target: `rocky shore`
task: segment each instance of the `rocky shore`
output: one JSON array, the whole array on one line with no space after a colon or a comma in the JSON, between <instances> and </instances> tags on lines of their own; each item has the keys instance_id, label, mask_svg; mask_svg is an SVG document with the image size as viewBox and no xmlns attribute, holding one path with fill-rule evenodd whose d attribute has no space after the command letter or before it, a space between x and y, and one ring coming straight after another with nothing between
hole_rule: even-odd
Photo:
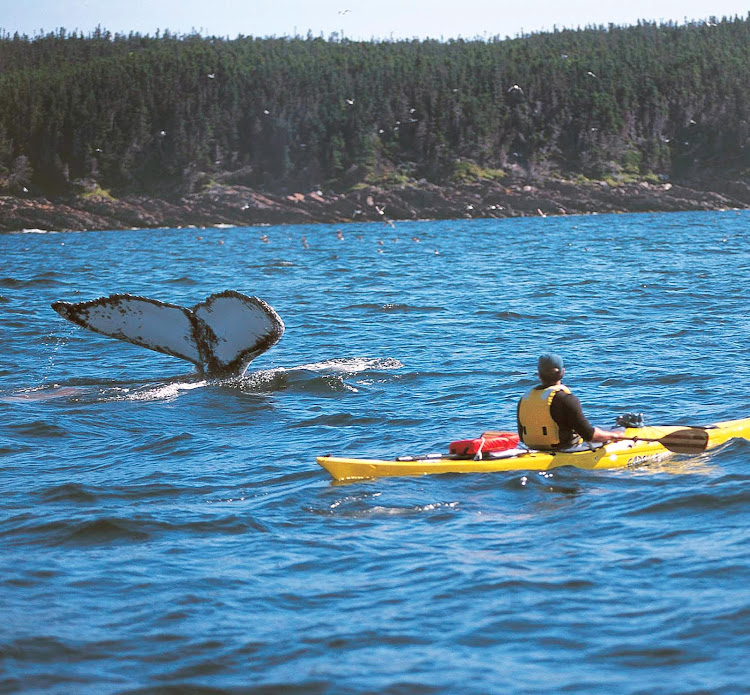
<instances>
[{"instance_id":1,"label":"rocky shore","mask_svg":"<svg viewBox=\"0 0 750 695\"><path fill-rule=\"evenodd\" d=\"M391 223L399 220L493 218L601 213L743 209L750 208L750 182L740 180L711 184L711 190L665 182L659 183L641 182L616 184L599 181L575 182L552 179L532 184L521 182L506 184L488 181L446 187L423 182L388 188L369 186L339 194L320 191L283 194L262 192L242 186L211 185L199 193L170 199L136 196L119 198L94 194L56 199L37 197L0 196L0 231L41 230L97 230L130 228L239 226L380 221Z\"/></svg>"}]
</instances>

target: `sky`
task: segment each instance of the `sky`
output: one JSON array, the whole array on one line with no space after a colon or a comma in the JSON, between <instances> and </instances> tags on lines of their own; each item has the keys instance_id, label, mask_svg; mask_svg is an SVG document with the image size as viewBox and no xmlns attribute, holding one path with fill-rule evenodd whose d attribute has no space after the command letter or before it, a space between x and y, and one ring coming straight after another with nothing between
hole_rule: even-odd
<instances>
[{"instance_id":1,"label":"sky","mask_svg":"<svg viewBox=\"0 0 750 695\"><path fill-rule=\"evenodd\" d=\"M114 33L136 32L153 35L159 30L182 34L198 31L202 34L234 38L238 36L305 36L309 32L329 38L334 32L353 40L431 38L513 37L526 33L608 24L629 25L641 19L660 22L705 20L711 17L748 17L749 0L373 0L365 2L361 0L0 0L0 28L11 35L16 32L32 36L62 28L88 33L99 26Z\"/></svg>"}]
</instances>

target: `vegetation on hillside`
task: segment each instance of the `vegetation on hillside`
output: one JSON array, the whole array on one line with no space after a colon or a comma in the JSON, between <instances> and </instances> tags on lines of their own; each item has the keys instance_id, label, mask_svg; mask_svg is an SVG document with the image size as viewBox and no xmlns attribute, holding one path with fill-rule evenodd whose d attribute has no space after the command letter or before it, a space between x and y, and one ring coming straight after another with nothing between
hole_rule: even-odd
<instances>
[{"instance_id":1,"label":"vegetation on hillside","mask_svg":"<svg viewBox=\"0 0 750 695\"><path fill-rule=\"evenodd\" d=\"M214 38L195 35L113 35L101 29L87 36L60 31L40 37L0 35L0 190L60 193L87 188L160 194L191 191L213 180L281 191L318 187L349 188L363 182L458 181L485 176L500 180L508 170L522 171L526 176L617 177L659 176L692 181L722 170L738 175L750 167L750 15L706 23L598 27L492 40L356 41L316 38Z\"/></svg>"}]
</instances>

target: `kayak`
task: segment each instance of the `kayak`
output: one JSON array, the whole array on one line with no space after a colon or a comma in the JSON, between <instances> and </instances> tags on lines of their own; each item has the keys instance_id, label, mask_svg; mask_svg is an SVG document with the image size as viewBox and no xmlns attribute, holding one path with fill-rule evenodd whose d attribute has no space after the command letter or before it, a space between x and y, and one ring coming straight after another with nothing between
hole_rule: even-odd
<instances>
[{"instance_id":1,"label":"kayak","mask_svg":"<svg viewBox=\"0 0 750 695\"><path fill-rule=\"evenodd\" d=\"M423 456L403 456L391 460L320 456L315 460L336 480L352 480L394 476L409 476L450 473L475 473L521 471L542 471L564 466L573 466L589 470L633 467L663 459L674 454L675 448L670 449L658 440L664 439L669 446L669 436L679 438L681 433L691 434L699 431L704 438L701 450L714 448L734 438L750 439L750 418L720 422L703 427L667 426L628 428L624 430L626 435L633 438L571 452L546 452L518 448L485 454L478 460L457 457L446 454L431 454Z\"/></svg>"}]
</instances>

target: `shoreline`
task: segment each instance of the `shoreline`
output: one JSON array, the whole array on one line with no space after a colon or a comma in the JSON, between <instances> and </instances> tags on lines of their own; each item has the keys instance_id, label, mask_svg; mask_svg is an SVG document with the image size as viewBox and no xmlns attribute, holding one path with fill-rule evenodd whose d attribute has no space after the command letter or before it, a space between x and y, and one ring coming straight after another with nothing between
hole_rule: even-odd
<instances>
[{"instance_id":1,"label":"shoreline","mask_svg":"<svg viewBox=\"0 0 750 695\"><path fill-rule=\"evenodd\" d=\"M506 184L490 181L443 186L422 182L391 187L363 186L345 193L322 192L270 193L242 186L213 185L200 192L170 199L131 195L119 199L106 195L85 195L61 198L0 196L0 232L33 230L46 231L92 231L96 230L231 226L235 227L325 223L329 224L378 221L389 223L406 220L478 219L608 213L697 211L750 209L750 184L743 179L715 183L711 190L668 182L652 183L645 181L618 184L601 181L572 182L556 178L532 183L516 182Z\"/></svg>"}]
</instances>

